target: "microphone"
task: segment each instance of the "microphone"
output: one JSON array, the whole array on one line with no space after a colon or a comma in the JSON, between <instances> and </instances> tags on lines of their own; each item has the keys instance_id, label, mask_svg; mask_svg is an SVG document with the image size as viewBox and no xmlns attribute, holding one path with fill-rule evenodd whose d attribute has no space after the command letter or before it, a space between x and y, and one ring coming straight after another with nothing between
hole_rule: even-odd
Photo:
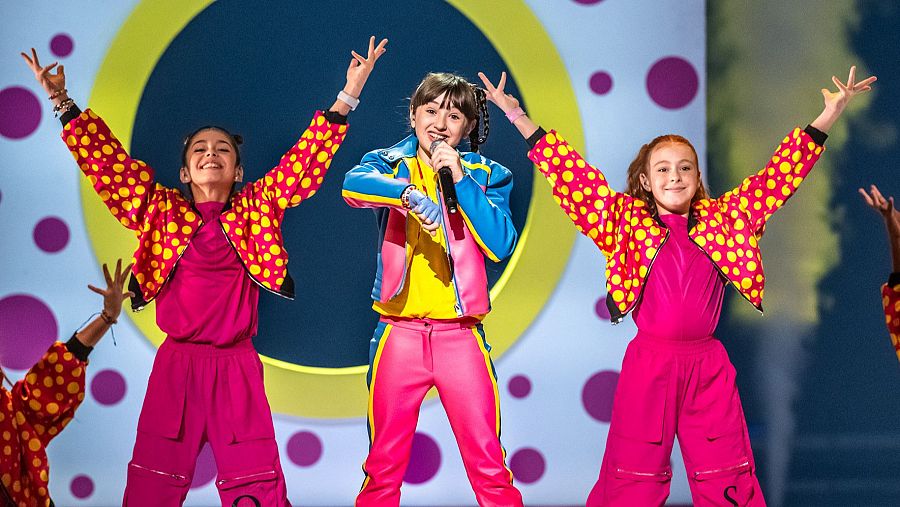
<instances>
[{"instance_id":1,"label":"microphone","mask_svg":"<svg viewBox=\"0 0 900 507\"><path fill-rule=\"evenodd\" d=\"M458 212L458 200L456 194L451 169L445 166L438 169L438 181L441 192L443 196L445 206L450 214L454 214ZM444 138L433 141L430 147L432 153L441 142L444 142Z\"/></svg>"}]
</instances>

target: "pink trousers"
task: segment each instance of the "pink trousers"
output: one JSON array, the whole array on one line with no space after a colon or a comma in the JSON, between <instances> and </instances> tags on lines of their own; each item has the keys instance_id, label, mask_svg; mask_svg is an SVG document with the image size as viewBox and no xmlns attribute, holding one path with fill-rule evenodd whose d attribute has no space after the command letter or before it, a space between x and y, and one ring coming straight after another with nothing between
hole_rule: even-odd
<instances>
[{"instance_id":1,"label":"pink trousers","mask_svg":"<svg viewBox=\"0 0 900 507\"><path fill-rule=\"evenodd\" d=\"M481 325L476 321L462 322L388 319L383 317L373 336L370 352L368 423L371 449L363 466L366 477L356 501L358 507L399 505L401 484L407 467L421 403L431 386L436 386L458 444L467 475L480 506L516 507L522 505L521 495L512 484L512 474L505 464L505 452L500 443L500 416L498 387L493 366Z\"/></svg>"},{"instance_id":2,"label":"pink trousers","mask_svg":"<svg viewBox=\"0 0 900 507\"><path fill-rule=\"evenodd\" d=\"M640 333L627 347L616 391L608 439L599 477L587 500L587 506L663 506L668 496L672 473L670 461L674 438L678 437L686 468L694 506L765 506L757 478L744 415L735 383L735 371L721 342L712 337L691 341L670 341Z\"/></svg>"},{"instance_id":3,"label":"pink trousers","mask_svg":"<svg viewBox=\"0 0 900 507\"><path fill-rule=\"evenodd\" d=\"M129 464L123 505L127 507L165 507L182 505L191 483L197 457L204 443L208 441L215 457L218 473L216 483L223 507L290 506L275 440L271 413L263 386L262 365L249 339L229 348L178 342L168 339L160 347L155 359L139 421L133 457Z\"/></svg>"}]
</instances>

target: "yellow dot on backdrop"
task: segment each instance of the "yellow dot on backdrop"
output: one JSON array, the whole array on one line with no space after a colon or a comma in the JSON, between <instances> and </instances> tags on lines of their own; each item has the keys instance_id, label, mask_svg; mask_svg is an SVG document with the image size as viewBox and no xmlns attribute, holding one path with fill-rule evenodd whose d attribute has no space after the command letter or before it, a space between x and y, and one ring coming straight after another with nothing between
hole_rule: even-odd
<instances>
[{"instance_id":1,"label":"yellow dot on backdrop","mask_svg":"<svg viewBox=\"0 0 900 507\"><path fill-rule=\"evenodd\" d=\"M508 66L508 72L514 76L530 113L565 133L574 148L583 147L583 134L572 84L555 46L534 14L523 0L503 2L483 2L476 0L448 0L450 4L479 28ZM517 246L504 273L491 290L493 310L485 320L491 331L492 355L497 359L519 338L546 303L565 267L575 238L575 230L558 208L540 174L535 172L527 221ZM97 74L89 102L105 119L127 148L131 141L137 110L144 87L162 55L182 30L212 2L208 0L146 0L137 5L114 39ZM275 411L304 417L321 418L363 417L366 409L366 365L343 368L308 367L261 356L265 369L265 383L271 406ZM134 250L134 235L112 218L86 179L82 179L82 204L89 236L98 259L129 258ZM151 306L144 311L128 315L148 340L158 346L165 337L155 324L155 306ZM555 136L549 136L550 145L557 143ZM555 97L553 101L541 100L549 96Z\"/></svg>"}]
</instances>

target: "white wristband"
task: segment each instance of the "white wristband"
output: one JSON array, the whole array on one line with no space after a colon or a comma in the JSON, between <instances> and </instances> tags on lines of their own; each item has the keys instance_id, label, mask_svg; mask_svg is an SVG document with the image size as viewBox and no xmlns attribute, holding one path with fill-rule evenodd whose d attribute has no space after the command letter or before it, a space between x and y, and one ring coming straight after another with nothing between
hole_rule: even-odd
<instances>
[{"instance_id":1,"label":"white wristband","mask_svg":"<svg viewBox=\"0 0 900 507\"><path fill-rule=\"evenodd\" d=\"M345 103L350 107L351 111L355 111L361 100L352 96L342 90L338 92L337 99Z\"/></svg>"}]
</instances>

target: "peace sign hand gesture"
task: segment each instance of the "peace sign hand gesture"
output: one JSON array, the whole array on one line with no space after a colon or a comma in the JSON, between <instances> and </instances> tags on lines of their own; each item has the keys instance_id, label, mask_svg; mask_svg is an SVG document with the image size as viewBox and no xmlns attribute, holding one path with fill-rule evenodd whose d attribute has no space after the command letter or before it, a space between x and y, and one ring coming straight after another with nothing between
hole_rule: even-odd
<instances>
[{"instance_id":1,"label":"peace sign hand gesture","mask_svg":"<svg viewBox=\"0 0 900 507\"><path fill-rule=\"evenodd\" d=\"M500 79L496 87L490 81L483 72L479 72L478 75L485 86L486 96L488 100L495 104L505 113L517 108L521 105L516 98L509 94L505 93L504 89L506 84L506 73L505 71L501 73Z\"/></svg>"},{"instance_id":2,"label":"peace sign hand gesture","mask_svg":"<svg viewBox=\"0 0 900 507\"><path fill-rule=\"evenodd\" d=\"M375 36L371 36L369 42L367 56L365 57L352 50L351 54L353 58L350 62L347 72L347 83L344 89L345 93L353 97L358 98L376 62L386 51L386 45L389 39L383 39L376 47L375 42Z\"/></svg>"}]
</instances>

